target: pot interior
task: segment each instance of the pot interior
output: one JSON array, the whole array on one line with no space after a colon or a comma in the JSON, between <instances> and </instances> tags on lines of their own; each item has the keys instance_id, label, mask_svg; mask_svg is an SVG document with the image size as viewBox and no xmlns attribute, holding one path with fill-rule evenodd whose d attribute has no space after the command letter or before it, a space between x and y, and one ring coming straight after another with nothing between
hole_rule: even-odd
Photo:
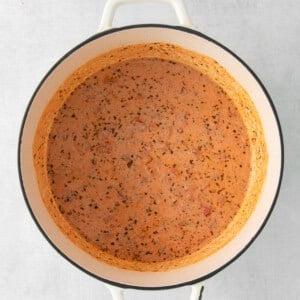
<instances>
[{"instance_id":1,"label":"pot interior","mask_svg":"<svg viewBox=\"0 0 300 300\"><path fill-rule=\"evenodd\" d=\"M278 125L270 102L262 87L248 69L236 58L229 52L214 42L192 31L165 26L138 26L130 27L93 37L85 42L63 58L51 71L39 87L33 98L26 117L21 138L20 153L20 168L24 189L28 203L35 217L41 228L55 246L73 262L87 271L106 280L132 286L147 287L163 287L176 285L192 281L206 276L218 269L238 255L254 237L264 222L273 204L280 179L281 167L281 140ZM65 78L79 67L89 60L114 48L128 45L152 42L163 42L175 44L188 49L211 57L220 63L244 88L250 96L258 112L262 122L269 156L266 178L260 198L253 213L246 224L235 238L224 247L214 254L196 264L167 272L139 272L120 269L102 263L78 248L59 230L46 210L40 195L34 169L32 154L32 144L39 119L49 100Z\"/></svg>"}]
</instances>

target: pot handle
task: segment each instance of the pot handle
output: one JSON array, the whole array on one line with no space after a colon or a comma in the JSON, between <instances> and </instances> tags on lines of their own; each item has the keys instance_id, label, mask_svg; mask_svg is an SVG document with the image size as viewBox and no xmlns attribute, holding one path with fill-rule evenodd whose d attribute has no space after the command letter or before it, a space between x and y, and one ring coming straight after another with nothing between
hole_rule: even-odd
<instances>
[{"instance_id":1,"label":"pot handle","mask_svg":"<svg viewBox=\"0 0 300 300\"><path fill-rule=\"evenodd\" d=\"M203 282L198 282L200 283L197 283L193 285L191 285L192 291L190 296L190 300L202 300L202 296L204 289L204 287Z\"/></svg>"},{"instance_id":2,"label":"pot handle","mask_svg":"<svg viewBox=\"0 0 300 300\"><path fill-rule=\"evenodd\" d=\"M174 9L180 25L185 27L189 27L189 28L193 27L189 17L183 0L107 0L105 4L101 21L98 32L100 32L112 28L112 23L114 15L116 10L120 5L129 3L134 2L164 2L170 4Z\"/></svg>"},{"instance_id":3,"label":"pot handle","mask_svg":"<svg viewBox=\"0 0 300 300\"><path fill-rule=\"evenodd\" d=\"M202 282L191 285L192 291L189 300L202 300L202 294L204 289L203 282ZM105 284L110 291L111 295L113 300L124 300L124 299L123 295L124 289L114 286L107 284Z\"/></svg>"},{"instance_id":4,"label":"pot handle","mask_svg":"<svg viewBox=\"0 0 300 300\"><path fill-rule=\"evenodd\" d=\"M124 290L124 289L108 284L105 284L105 285L109 290L111 294L113 300L124 300L123 294Z\"/></svg>"}]
</instances>

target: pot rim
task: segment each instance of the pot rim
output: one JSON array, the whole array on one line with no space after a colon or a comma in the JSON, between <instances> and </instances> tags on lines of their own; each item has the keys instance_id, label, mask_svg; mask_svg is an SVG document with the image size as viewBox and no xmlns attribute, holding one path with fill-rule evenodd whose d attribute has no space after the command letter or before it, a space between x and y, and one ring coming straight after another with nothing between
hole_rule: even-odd
<instances>
[{"instance_id":1,"label":"pot rim","mask_svg":"<svg viewBox=\"0 0 300 300\"><path fill-rule=\"evenodd\" d=\"M210 278L224 269L239 258L250 246L263 230L274 208L277 201L282 181L284 166L284 144L281 125L278 116L276 109L272 100L265 87L259 78L249 66L236 54L225 46L215 40L196 30L180 26L175 26L163 24L137 24L117 28L113 28L93 35L76 46L74 47L60 58L50 69L44 76L35 90L26 108L22 121L19 134L18 143L17 163L19 179L24 200L32 218L39 230L52 247L63 257L73 265L85 273L103 282L119 287L124 288L144 290L160 290L176 288L188 285L192 285ZM281 153L280 173L275 195L270 208L264 219L262 224L256 233L240 251L239 253L220 267L206 275L196 279L177 284L155 287L146 287L124 284L103 278L85 269L71 259L58 248L50 239L37 220L28 200L23 182L21 167L21 147L24 127L26 122L28 113L34 100L36 95L44 83L57 66L59 65L74 52L85 45L94 40L113 33L125 30L139 28L148 28L146 27L166 28L173 29L196 35L209 41L222 48L235 58L247 69L257 82L263 91L270 104L272 111L276 121L279 134Z\"/></svg>"}]
</instances>

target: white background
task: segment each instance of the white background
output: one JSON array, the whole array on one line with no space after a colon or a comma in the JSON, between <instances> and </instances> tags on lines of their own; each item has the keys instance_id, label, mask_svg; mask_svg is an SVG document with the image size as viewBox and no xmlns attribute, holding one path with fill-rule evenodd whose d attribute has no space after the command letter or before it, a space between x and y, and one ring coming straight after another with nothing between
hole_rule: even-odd
<instances>
[{"instance_id":1,"label":"white background","mask_svg":"<svg viewBox=\"0 0 300 300\"><path fill-rule=\"evenodd\" d=\"M17 143L20 124L26 106L35 88L48 69L68 50L95 33L100 20L105 0L51 0L47 1L29 0L0 0L0 185L0 299L111 299L109 293L102 283L88 276L71 265L52 249L38 230L30 216L21 194L17 171ZM216 39L234 51L247 62L262 80L272 97L280 118L284 135L286 156L285 171L281 192L275 209L266 227L259 237L243 256L223 271L205 283L204 300L222 299L237 300L300 299L300 135L300 1L294 0L225 0L186 0L191 19L198 30ZM115 26L149 22L177 24L174 12L166 4L137 4L120 8L116 14ZM171 300L187 299L191 288L186 287L175 290L159 291L144 291L126 290L124 299L167 299Z\"/></svg>"}]
</instances>

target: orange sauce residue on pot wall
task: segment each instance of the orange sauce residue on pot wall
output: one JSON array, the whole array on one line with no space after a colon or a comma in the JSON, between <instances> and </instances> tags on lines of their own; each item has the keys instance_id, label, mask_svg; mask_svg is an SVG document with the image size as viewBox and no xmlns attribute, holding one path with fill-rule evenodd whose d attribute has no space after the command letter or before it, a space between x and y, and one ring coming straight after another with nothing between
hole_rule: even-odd
<instances>
[{"instance_id":1,"label":"orange sauce residue on pot wall","mask_svg":"<svg viewBox=\"0 0 300 300\"><path fill-rule=\"evenodd\" d=\"M96 258L106 257L106 262L128 268L141 269L138 263L149 265L161 264L187 258L207 247L222 234L238 213L243 203L249 184L251 169L251 148L247 129L238 108L222 87L198 70L178 61L152 57L139 57L118 62L102 68L91 74L75 87L57 110L49 128L44 158L46 162L45 175L51 192L52 204L59 209L55 216L65 223L58 222L63 231L73 232L83 242L76 242ZM120 264L113 261L133 262L134 267Z\"/></svg>"}]
</instances>

